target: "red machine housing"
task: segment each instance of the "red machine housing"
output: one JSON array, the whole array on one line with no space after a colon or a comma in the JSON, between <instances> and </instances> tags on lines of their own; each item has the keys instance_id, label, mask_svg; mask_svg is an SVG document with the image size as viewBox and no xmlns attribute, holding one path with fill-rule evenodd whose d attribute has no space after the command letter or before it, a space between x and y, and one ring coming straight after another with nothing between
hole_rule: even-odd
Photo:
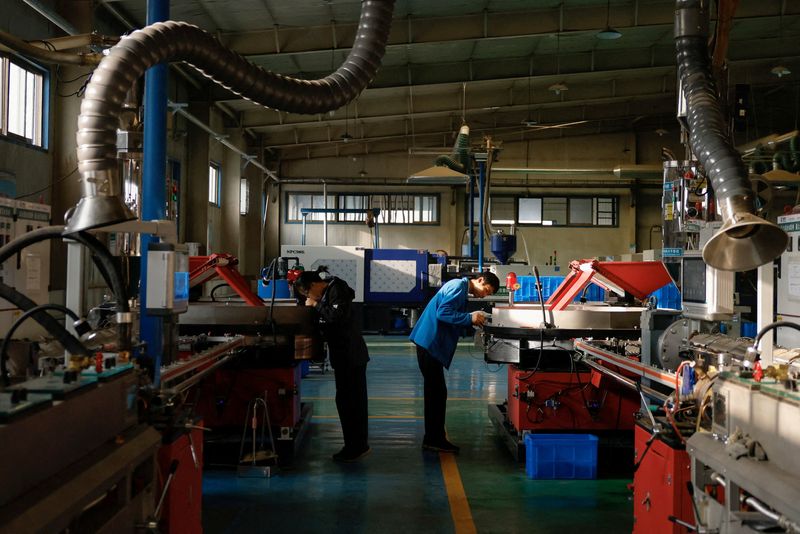
<instances>
[{"instance_id":1,"label":"red machine housing","mask_svg":"<svg viewBox=\"0 0 800 534\"><path fill-rule=\"evenodd\" d=\"M203 434L201 429L203 421L195 423L196 427L171 437L164 438L167 442L163 444L158 453L159 475L160 473L159 496L167 479L172 462L177 460L178 464L172 481L165 497L159 522L159 530L166 533L201 534L203 530L201 518L202 502L203 444Z\"/></svg>"},{"instance_id":2,"label":"red machine housing","mask_svg":"<svg viewBox=\"0 0 800 534\"><path fill-rule=\"evenodd\" d=\"M252 399L266 395L269 415L271 425L280 429L282 436L288 428L290 432L299 422L301 415L300 391L301 369L298 364L291 367L222 369L206 378L201 384L196 412L204 418L206 426L215 430L219 428L242 428L248 405Z\"/></svg>"},{"instance_id":3,"label":"red machine housing","mask_svg":"<svg viewBox=\"0 0 800 534\"><path fill-rule=\"evenodd\" d=\"M691 467L689 455L681 443L667 434L659 434L653 441L646 453L647 445L652 436L650 429L641 422L635 425L635 440L636 460L639 464L634 476L634 523L633 534L671 533L678 534L686 532L684 527L669 521L668 517L673 516L690 524L696 524L692 504L692 499L687 489L687 482L691 480Z\"/></svg>"},{"instance_id":4,"label":"red machine housing","mask_svg":"<svg viewBox=\"0 0 800 534\"><path fill-rule=\"evenodd\" d=\"M625 389L594 371L582 371L578 372L560 371L556 372L520 370L517 366L508 366L508 420L518 433L525 431L615 430L631 430L634 424L634 413L640 408L640 401L635 392Z\"/></svg>"}]
</instances>

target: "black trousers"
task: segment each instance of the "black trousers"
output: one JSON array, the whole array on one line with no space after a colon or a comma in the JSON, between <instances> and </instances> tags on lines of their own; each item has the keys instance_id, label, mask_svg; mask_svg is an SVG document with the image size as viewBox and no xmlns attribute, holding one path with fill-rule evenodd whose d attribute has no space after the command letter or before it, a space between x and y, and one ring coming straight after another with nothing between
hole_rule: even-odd
<instances>
[{"instance_id":1,"label":"black trousers","mask_svg":"<svg viewBox=\"0 0 800 534\"><path fill-rule=\"evenodd\" d=\"M418 364L423 376L425 438L425 442L435 442L445 439L445 418L447 394L447 389L444 377L444 369L442 364L425 349L416 345Z\"/></svg>"},{"instance_id":2,"label":"black trousers","mask_svg":"<svg viewBox=\"0 0 800 534\"><path fill-rule=\"evenodd\" d=\"M336 404L343 433L345 448L355 450L364 450L368 444L368 408L366 370L366 364L354 366L340 365L334 369L336 389Z\"/></svg>"}]
</instances>

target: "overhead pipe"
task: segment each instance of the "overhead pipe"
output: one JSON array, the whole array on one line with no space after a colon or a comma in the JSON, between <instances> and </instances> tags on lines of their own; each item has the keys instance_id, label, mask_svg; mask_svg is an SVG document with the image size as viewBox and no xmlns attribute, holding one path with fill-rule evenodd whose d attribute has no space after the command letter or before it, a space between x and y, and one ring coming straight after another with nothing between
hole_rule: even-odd
<instances>
[{"instance_id":1,"label":"overhead pipe","mask_svg":"<svg viewBox=\"0 0 800 534\"><path fill-rule=\"evenodd\" d=\"M675 37L677 54L678 76L687 102L687 117L691 150L701 163L707 173L716 196L718 210L723 220L722 228L708 241L703 250L703 259L709 266L726 271L744 271L754 269L775 259L786 249L788 235L777 226L755 215L755 197L749 182L747 169L729 138L713 78L707 43L708 39L709 14L706 0L677 0L675 16Z\"/></svg>"},{"instance_id":2,"label":"overhead pipe","mask_svg":"<svg viewBox=\"0 0 800 534\"><path fill-rule=\"evenodd\" d=\"M52 64L87 66L91 66L98 65L103 57L102 54L92 52L70 53L51 50L31 44L4 31L0 31L0 42L8 48L25 56L45 63Z\"/></svg>"},{"instance_id":3,"label":"overhead pipe","mask_svg":"<svg viewBox=\"0 0 800 534\"><path fill-rule=\"evenodd\" d=\"M173 113L180 115L210 135L215 140L237 154L248 163L261 170L270 178L277 182L280 181L276 173L257 161L256 157L245 152L240 149L234 144L228 140L226 136L215 131L199 119L190 113L185 108L185 104L178 104L168 100L168 105Z\"/></svg>"},{"instance_id":4,"label":"overhead pipe","mask_svg":"<svg viewBox=\"0 0 800 534\"><path fill-rule=\"evenodd\" d=\"M360 20L354 44L344 63L331 75L319 80L304 80L273 73L250 63L240 55L223 46L213 35L187 23L171 21L153 24L124 37L112 48L96 69L86 90L78 122L78 164L82 186L82 197L67 224L67 233L105 226L136 218L123 202L116 158L116 134L117 118L127 90L149 67L163 62L186 61L212 80L244 98L273 109L303 114L317 114L337 109L356 98L375 76L384 53L391 25L394 0L363 0Z\"/></svg>"},{"instance_id":5,"label":"overhead pipe","mask_svg":"<svg viewBox=\"0 0 800 534\"><path fill-rule=\"evenodd\" d=\"M469 139L469 128L466 124L461 126L452 150L451 155L442 155L437 157L435 161L435 165L448 167L450 169L463 174L470 174Z\"/></svg>"}]
</instances>

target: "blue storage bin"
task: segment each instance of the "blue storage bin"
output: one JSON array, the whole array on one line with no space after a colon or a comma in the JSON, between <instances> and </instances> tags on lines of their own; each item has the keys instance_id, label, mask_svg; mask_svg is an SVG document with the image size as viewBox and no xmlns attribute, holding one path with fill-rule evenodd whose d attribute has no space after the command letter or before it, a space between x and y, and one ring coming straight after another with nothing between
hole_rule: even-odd
<instances>
[{"instance_id":1,"label":"blue storage bin","mask_svg":"<svg viewBox=\"0 0 800 534\"><path fill-rule=\"evenodd\" d=\"M528 477L532 479L596 479L598 438L589 434L538 434L534 433L526 435L524 439L526 450L526 472Z\"/></svg>"},{"instance_id":2,"label":"blue storage bin","mask_svg":"<svg viewBox=\"0 0 800 534\"><path fill-rule=\"evenodd\" d=\"M300 364L301 378L304 378L309 374L310 370L310 360L302 360Z\"/></svg>"},{"instance_id":3,"label":"blue storage bin","mask_svg":"<svg viewBox=\"0 0 800 534\"><path fill-rule=\"evenodd\" d=\"M744 337L755 338L757 334L757 323L748 321L743 321L741 324L741 336Z\"/></svg>"},{"instance_id":4,"label":"blue storage bin","mask_svg":"<svg viewBox=\"0 0 800 534\"><path fill-rule=\"evenodd\" d=\"M518 281L520 288L515 292L514 299L515 302L539 302L534 276L519 276ZM551 296L565 279L563 276L542 276L540 278L542 285L542 296L545 301ZM599 301L601 302L605 300L605 290L594 284L590 284L586 294L587 301ZM572 301L579 302L582 291Z\"/></svg>"},{"instance_id":5,"label":"blue storage bin","mask_svg":"<svg viewBox=\"0 0 800 534\"><path fill-rule=\"evenodd\" d=\"M277 279L275 282L275 298L284 299L291 298L291 296L288 281L284 279ZM259 280L257 291L258 296L261 298L272 298L272 293L271 280L265 283L263 280Z\"/></svg>"},{"instance_id":6,"label":"blue storage bin","mask_svg":"<svg viewBox=\"0 0 800 534\"><path fill-rule=\"evenodd\" d=\"M680 292L674 283L670 282L671 283L653 292L647 297L656 297L656 309L667 309L680 310L682 306L681 296Z\"/></svg>"}]
</instances>

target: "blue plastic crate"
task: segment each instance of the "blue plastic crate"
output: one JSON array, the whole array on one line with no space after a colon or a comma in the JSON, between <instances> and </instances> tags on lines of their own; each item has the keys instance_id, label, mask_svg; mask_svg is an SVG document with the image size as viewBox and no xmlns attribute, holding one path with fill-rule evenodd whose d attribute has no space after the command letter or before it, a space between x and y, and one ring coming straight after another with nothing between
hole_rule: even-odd
<instances>
[{"instance_id":1,"label":"blue plastic crate","mask_svg":"<svg viewBox=\"0 0 800 534\"><path fill-rule=\"evenodd\" d=\"M744 337L755 338L757 334L757 325L755 322L743 321L741 324L741 336Z\"/></svg>"},{"instance_id":2,"label":"blue plastic crate","mask_svg":"<svg viewBox=\"0 0 800 534\"><path fill-rule=\"evenodd\" d=\"M669 284L653 292L649 297L656 297L656 307L659 309L668 309L681 310L681 294L674 283L670 282Z\"/></svg>"},{"instance_id":3,"label":"blue plastic crate","mask_svg":"<svg viewBox=\"0 0 800 534\"><path fill-rule=\"evenodd\" d=\"M519 276L518 281L520 288L515 292L514 299L515 302L539 302L534 276ZM542 295L545 302L551 296L565 279L563 276L542 276L540 278L542 285ZM586 296L586 301L599 301L601 302L605 300L605 290L594 284L589 284ZM581 292L573 299L574 303L580 300Z\"/></svg>"},{"instance_id":4,"label":"blue plastic crate","mask_svg":"<svg viewBox=\"0 0 800 534\"><path fill-rule=\"evenodd\" d=\"M526 450L526 472L528 477L532 479L596 479L598 438L589 434L526 434L524 439Z\"/></svg>"}]
</instances>

